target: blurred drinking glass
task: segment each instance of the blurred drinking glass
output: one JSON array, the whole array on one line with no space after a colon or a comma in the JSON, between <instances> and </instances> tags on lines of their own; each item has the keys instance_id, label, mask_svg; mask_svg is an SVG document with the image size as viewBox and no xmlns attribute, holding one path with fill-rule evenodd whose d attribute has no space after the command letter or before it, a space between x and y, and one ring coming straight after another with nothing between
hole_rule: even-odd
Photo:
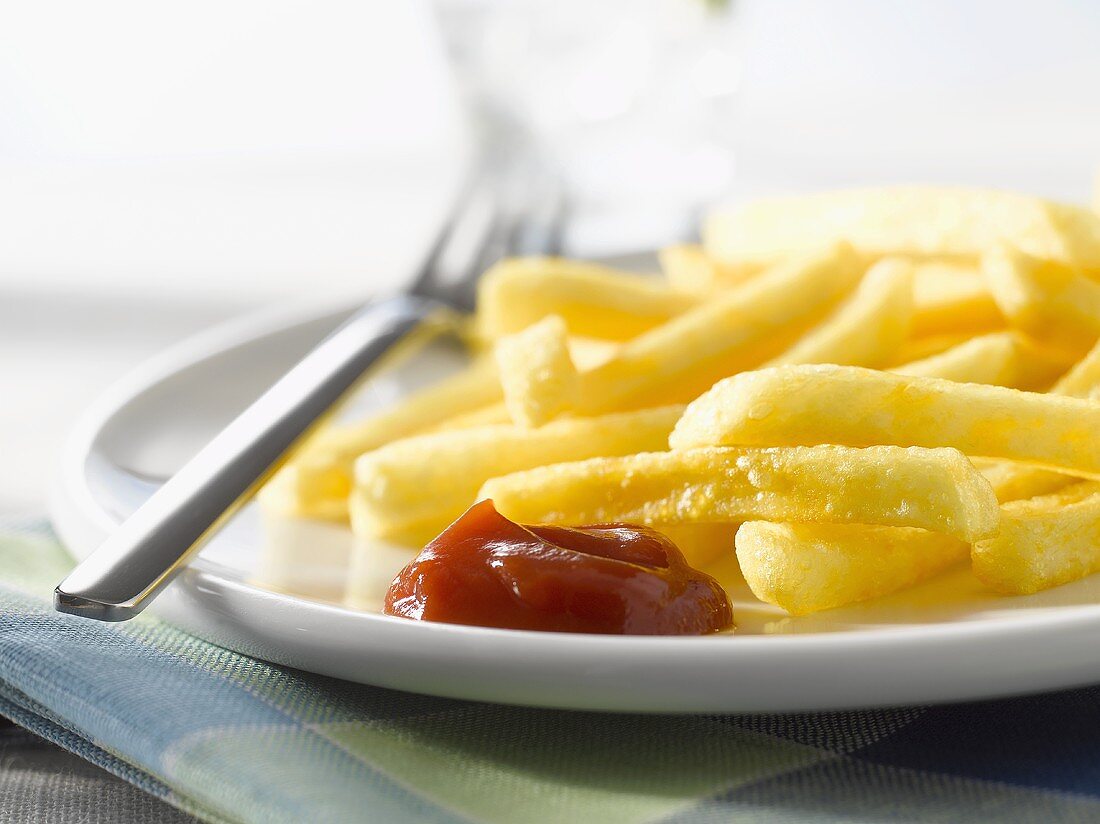
<instances>
[{"instance_id":1,"label":"blurred drinking glass","mask_svg":"<svg viewBox=\"0 0 1100 824\"><path fill-rule=\"evenodd\" d=\"M729 191L734 171L732 148L740 63L733 1L666 0L436 0L440 20L457 75L483 144L494 158L533 156L560 176L569 208L564 251L573 254L612 254L649 248L692 235L700 207Z\"/></svg>"}]
</instances>

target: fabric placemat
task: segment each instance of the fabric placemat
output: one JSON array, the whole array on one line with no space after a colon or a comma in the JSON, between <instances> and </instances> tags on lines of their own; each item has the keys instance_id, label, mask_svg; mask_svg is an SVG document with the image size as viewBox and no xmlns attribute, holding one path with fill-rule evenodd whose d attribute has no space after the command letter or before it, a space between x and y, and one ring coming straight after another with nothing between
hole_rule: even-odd
<instances>
[{"instance_id":1,"label":"fabric placemat","mask_svg":"<svg viewBox=\"0 0 1100 824\"><path fill-rule=\"evenodd\" d=\"M1100 687L963 705L781 715L678 716L601 714L501 706L428 697L359 685L266 664L201 641L147 615L123 624L104 624L53 612L49 596L72 563L42 520L0 525L0 714L201 819L219 822L333 821L484 822L952 821L1059 822L1100 820Z\"/></svg>"}]
</instances>

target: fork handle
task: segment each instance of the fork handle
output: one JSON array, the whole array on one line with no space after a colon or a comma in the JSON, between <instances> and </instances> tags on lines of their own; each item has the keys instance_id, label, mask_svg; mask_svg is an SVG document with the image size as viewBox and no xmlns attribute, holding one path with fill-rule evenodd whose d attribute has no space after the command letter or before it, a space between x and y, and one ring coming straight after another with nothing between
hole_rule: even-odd
<instances>
[{"instance_id":1,"label":"fork handle","mask_svg":"<svg viewBox=\"0 0 1100 824\"><path fill-rule=\"evenodd\" d=\"M318 345L204 447L55 588L56 610L103 621L124 621L139 613L174 577L201 546L283 461L290 451L395 343L443 307L437 303L409 295L399 295L364 307Z\"/></svg>"}]
</instances>

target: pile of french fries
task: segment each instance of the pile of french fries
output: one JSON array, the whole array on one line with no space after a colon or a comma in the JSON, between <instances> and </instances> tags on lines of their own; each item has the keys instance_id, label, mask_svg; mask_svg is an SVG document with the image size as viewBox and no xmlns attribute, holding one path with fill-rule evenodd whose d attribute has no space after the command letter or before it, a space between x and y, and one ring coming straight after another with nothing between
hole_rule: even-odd
<instances>
[{"instance_id":1,"label":"pile of french fries","mask_svg":"<svg viewBox=\"0 0 1100 824\"><path fill-rule=\"evenodd\" d=\"M474 326L479 349L468 369L405 399L397 407L356 424L328 427L305 446L260 494L267 512L350 523L356 539L346 600L361 605L393 576L393 547L406 560L475 501L490 498L502 514L519 522L576 525L621 521L647 524L670 535L698 568L734 552L753 594L796 615L880 597L931 578L968 559L978 579L1002 594L1028 594L1100 572L1100 260L1100 217L1086 209L1006 192L908 187L766 199L709 217L701 243L662 251L662 279L561 259L505 260L483 275Z\"/></svg>"}]
</instances>

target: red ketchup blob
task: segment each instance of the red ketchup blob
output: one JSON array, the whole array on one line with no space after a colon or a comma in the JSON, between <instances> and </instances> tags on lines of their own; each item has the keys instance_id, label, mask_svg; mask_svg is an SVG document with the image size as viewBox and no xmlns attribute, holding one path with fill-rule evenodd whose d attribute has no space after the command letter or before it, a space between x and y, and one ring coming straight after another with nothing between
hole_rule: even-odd
<instances>
[{"instance_id":1,"label":"red ketchup blob","mask_svg":"<svg viewBox=\"0 0 1100 824\"><path fill-rule=\"evenodd\" d=\"M665 536L647 527L625 524L608 524L576 528L519 525L498 514L490 500L477 503L422 550L395 578L385 597L383 613L408 619L525 630L638 635L703 635L733 627L733 613L727 595L717 581L689 566L680 550Z\"/></svg>"}]
</instances>

